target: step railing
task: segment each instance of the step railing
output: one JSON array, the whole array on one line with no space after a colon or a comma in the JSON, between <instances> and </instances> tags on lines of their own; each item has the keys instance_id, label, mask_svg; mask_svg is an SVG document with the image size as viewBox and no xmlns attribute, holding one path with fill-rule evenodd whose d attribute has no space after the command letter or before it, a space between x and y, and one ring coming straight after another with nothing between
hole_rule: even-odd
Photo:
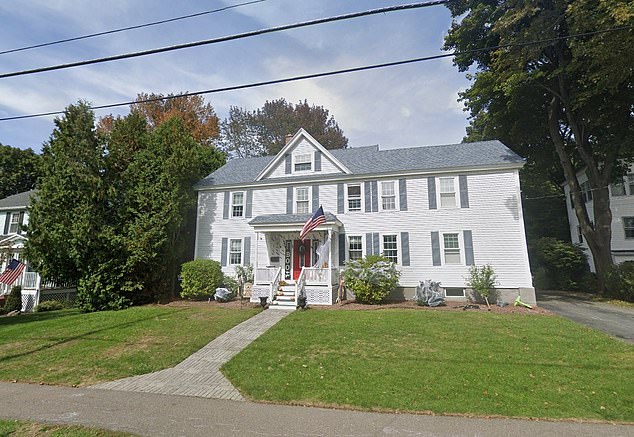
<instances>
[{"instance_id":1,"label":"step railing","mask_svg":"<svg viewBox=\"0 0 634 437\"><path fill-rule=\"evenodd\" d=\"M261 267L255 269L255 284L269 284L273 282L276 276L281 269L281 267Z\"/></svg>"},{"instance_id":2,"label":"step railing","mask_svg":"<svg viewBox=\"0 0 634 437\"><path fill-rule=\"evenodd\" d=\"M278 267L271 281L270 290L269 302L272 303L277 292L281 278L281 274L282 268Z\"/></svg>"},{"instance_id":3,"label":"step railing","mask_svg":"<svg viewBox=\"0 0 634 437\"><path fill-rule=\"evenodd\" d=\"M305 276L305 281L307 284L320 285L330 285L331 280L330 275L330 268L322 268L310 267L308 268L304 268L306 273Z\"/></svg>"}]
</instances>

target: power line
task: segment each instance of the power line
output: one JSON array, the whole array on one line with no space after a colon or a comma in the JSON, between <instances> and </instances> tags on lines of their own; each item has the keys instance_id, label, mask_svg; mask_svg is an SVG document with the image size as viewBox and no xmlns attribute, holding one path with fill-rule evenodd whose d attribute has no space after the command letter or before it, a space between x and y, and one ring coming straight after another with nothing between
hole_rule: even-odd
<instances>
[{"instance_id":1,"label":"power line","mask_svg":"<svg viewBox=\"0 0 634 437\"><path fill-rule=\"evenodd\" d=\"M70 68L144 56L195 47L223 42L293 29L338 21L391 12L422 8L444 4L451 0L433 0L435 1L393 6L324 18L285 25L205 40L135 52L128 53L106 57L80 61L70 63L13 72L0 74L0 79L5 78Z\"/></svg>"},{"instance_id":2,"label":"power line","mask_svg":"<svg viewBox=\"0 0 634 437\"><path fill-rule=\"evenodd\" d=\"M390 62L324 72L315 73L284 78L238 85L185 93L177 95L159 97L148 99L92 106L89 108L93 110L105 109L143 103L174 99L181 97L210 94L258 87L330 76L410 64L438 59L501 49L534 45L612 32L633 29L634 25L631 25L564 36L518 43L499 45L463 51ZM40 117L63 114L64 110L46 112L1 118L0 121L6 121Z\"/></svg>"},{"instance_id":3,"label":"power line","mask_svg":"<svg viewBox=\"0 0 634 437\"><path fill-rule=\"evenodd\" d=\"M212 10L205 11L163 20L136 25L105 31L69 38L17 48L1 51L0 50L0 55L22 51L55 45L70 42L106 35L132 30L153 26L201 16L220 12L244 6L267 1L268 0L254 0L245 2L224 7Z\"/></svg>"}]
</instances>

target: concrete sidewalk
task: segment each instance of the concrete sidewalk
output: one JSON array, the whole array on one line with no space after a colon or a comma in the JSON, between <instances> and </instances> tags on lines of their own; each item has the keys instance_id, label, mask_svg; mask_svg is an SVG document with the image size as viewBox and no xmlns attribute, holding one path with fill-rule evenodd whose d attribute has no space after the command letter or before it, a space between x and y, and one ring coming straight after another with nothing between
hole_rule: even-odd
<instances>
[{"instance_id":1,"label":"concrete sidewalk","mask_svg":"<svg viewBox=\"0 0 634 437\"><path fill-rule=\"evenodd\" d=\"M361 412L230 401L226 400L95 389L81 389L23 384L0 383L0 417L49 423L81 425L128 432L146 436L403 436L572 436L576 437L605 436L634 436L634 426L569 422L552 422L525 420L471 418Z\"/></svg>"},{"instance_id":2,"label":"concrete sidewalk","mask_svg":"<svg viewBox=\"0 0 634 437\"><path fill-rule=\"evenodd\" d=\"M244 400L240 393L224 376L220 371L220 367L289 313L289 311L274 309L268 309L243 322L214 339L204 347L174 367L151 373L98 384L88 388L135 392L142 392L221 399Z\"/></svg>"}]
</instances>

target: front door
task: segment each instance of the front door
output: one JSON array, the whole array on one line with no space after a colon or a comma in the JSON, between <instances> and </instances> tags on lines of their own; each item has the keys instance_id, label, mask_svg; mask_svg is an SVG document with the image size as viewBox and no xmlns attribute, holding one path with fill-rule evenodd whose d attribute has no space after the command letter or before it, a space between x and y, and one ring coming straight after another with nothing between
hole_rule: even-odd
<instances>
[{"instance_id":1,"label":"front door","mask_svg":"<svg viewBox=\"0 0 634 437\"><path fill-rule=\"evenodd\" d=\"M297 280L301 272L302 267L306 267L310 266L311 241L309 238L304 240L294 240L293 253L293 280Z\"/></svg>"}]
</instances>

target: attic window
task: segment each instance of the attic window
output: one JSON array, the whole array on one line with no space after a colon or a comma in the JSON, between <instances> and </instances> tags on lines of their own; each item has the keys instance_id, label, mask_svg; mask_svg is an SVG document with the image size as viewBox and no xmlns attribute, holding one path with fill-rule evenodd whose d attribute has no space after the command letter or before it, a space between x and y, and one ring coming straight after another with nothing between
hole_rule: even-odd
<instances>
[{"instance_id":1,"label":"attic window","mask_svg":"<svg viewBox=\"0 0 634 437\"><path fill-rule=\"evenodd\" d=\"M303 171L310 171L312 167L311 154L307 153L308 154L299 154L295 155L295 161L294 168L296 172Z\"/></svg>"}]
</instances>

